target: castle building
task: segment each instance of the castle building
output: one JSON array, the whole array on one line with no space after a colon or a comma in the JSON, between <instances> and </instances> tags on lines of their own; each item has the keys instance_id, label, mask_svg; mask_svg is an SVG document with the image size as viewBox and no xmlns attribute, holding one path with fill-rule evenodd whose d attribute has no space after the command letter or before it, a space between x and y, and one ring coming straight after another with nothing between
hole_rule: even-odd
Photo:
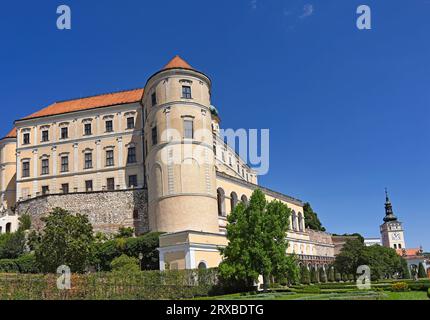
<instances>
[{"instance_id":1,"label":"castle building","mask_svg":"<svg viewBox=\"0 0 430 320\"><path fill-rule=\"evenodd\" d=\"M153 231L166 232L160 238L160 269L185 269L215 267L222 261L218 248L227 245L226 232L227 216L239 201L246 203L255 189L260 188L269 200L276 199L286 204L292 211L290 223L291 229L286 235L290 244L287 253L296 253L305 265L325 267L334 259L334 246L330 234L306 229L302 201L258 185L257 173L225 142L220 134L220 120L217 109L211 105L211 81L208 76L192 67L177 55L163 68L148 79L144 88L57 102L24 118L15 121L14 128L0 143L0 189L1 193L0 216L0 232L12 232L17 228L19 215L26 213L31 215L34 229L42 228L41 218L57 207L86 214L96 231L114 233L121 227L133 227L137 234Z\"/></svg>"}]
</instances>

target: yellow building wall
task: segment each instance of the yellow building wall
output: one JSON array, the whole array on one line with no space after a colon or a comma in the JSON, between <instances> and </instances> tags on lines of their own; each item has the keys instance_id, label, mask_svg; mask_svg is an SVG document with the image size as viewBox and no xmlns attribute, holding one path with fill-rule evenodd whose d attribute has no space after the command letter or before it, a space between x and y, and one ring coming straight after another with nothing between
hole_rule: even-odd
<instances>
[{"instance_id":1,"label":"yellow building wall","mask_svg":"<svg viewBox=\"0 0 430 320\"><path fill-rule=\"evenodd\" d=\"M17 156L17 199L22 200L40 195L44 186L49 187L49 193L62 193L61 184L69 184L69 192L86 192L85 181L93 180L93 191L100 191L107 188L107 178L114 178L115 189L128 189L128 176L137 175L138 186L143 186L144 178L142 169L143 164L142 123L142 111L140 103L134 103L99 109L86 110L71 114L65 114L17 122L18 141ZM136 162L132 164L127 164L128 147L136 147ZM22 177L22 165L25 160L30 162L30 178ZM107 150L112 150L114 155L114 166L107 166L106 159ZM85 152L92 153L92 168L85 169ZM68 156L68 172L61 172L61 156ZM49 162L49 174L42 174L42 162L45 158ZM61 139L61 130L64 126L68 128L68 139ZM108 120L113 122L113 132L106 132L105 127ZM134 128L127 129L127 118L134 117ZM46 129L49 133L49 141L42 142L42 133ZM24 133L30 133L30 144L23 144ZM91 135L85 135L85 124L91 124Z\"/></svg>"}]
</instances>

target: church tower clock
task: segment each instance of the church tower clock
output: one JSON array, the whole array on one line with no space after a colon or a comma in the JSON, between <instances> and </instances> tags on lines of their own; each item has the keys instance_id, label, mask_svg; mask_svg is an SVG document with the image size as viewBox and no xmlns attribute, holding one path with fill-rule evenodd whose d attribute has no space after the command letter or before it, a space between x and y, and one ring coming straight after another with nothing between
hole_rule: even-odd
<instances>
[{"instance_id":1,"label":"church tower clock","mask_svg":"<svg viewBox=\"0 0 430 320\"><path fill-rule=\"evenodd\" d=\"M406 248L405 244L404 231L402 226L402 222L398 221L397 217L394 215L392 205L389 198L387 190L386 189L386 193L385 212L386 214L384 218L384 223L380 227L382 242L383 246L392 248L397 249L402 249Z\"/></svg>"}]
</instances>

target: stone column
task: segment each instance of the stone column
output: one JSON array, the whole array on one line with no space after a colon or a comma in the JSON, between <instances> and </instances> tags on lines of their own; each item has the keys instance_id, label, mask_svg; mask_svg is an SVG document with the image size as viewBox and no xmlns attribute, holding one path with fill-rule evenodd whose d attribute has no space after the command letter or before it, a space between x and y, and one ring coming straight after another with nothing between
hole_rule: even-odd
<instances>
[{"instance_id":1,"label":"stone column","mask_svg":"<svg viewBox=\"0 0 430 320\"><path fill-rule=\"evenodd\" d=\"M96 116L95 117L95 133L93 133L97 136L99 136L101 134L100 125L100 116L98 115Z\"/></svg>"},{"instance_id":2,"label":"stone column","mask_svg":"<svg viewBox=\"0 0 430 320\"><path fill-rule=\"evenodd\" d=\"M21 165L20 152L16 152L16 179L18 180L22 178ZM16 201L17 203L20 197L21 199L21 192L18 181L16 187Z\"/></svg>"},{"instance_id":3,"label":"stone column","mask_svg":"<svg viewBox=\"0 0 430 320\"><path fill-rule=\"evenodd\" d=\"M57 123L55 122L53 123L52 124L52 128L50 133L51 137L50 135L50 140L55 143L57 140Z\"/></svg>"},{"instance_id":4,"label":"stone column","mask_svg":"<svg viewBox=\"0 0 430 320\"><path fill-rule=\"evenodd\" d=\"M118 162L117 166L118 170L118 181L117 183L120 187L120 189L124 189L126 188L125 179L125 171L123 168L124 164L123 153L123 141L122 137L118 137L117 139L118 147Z\"/></svg>"},{"instance_id":5,"label":"stone column","mask_svg":"<svg viewBox=\"0 0 430 320\"><path fill-rule=\"evenodd\" d=\"M54 195L57 191L57 177L58 173L57 166L57 147L55 146L53 146L51 150L52 150L52 169L53 183L51 187L52 191L51 191Z\"/></svg>"},{"instance_id":6,"label":"stone column","mask_svg":"<svg viewBox=\"0 0 430 320\"><path fill-rule=\"evenodd\" d=\"M38 179L37 181L38 175L38 168L39 164L38 159L38 149L34 149L33 152L33 175L32 175L34 179L33 180L33 186L32 195L35 196L36 196L39 191L38 188Z\"/></svg>"},{"instance_id":7,"label":"stone column","mask_svg":"<svg viewBox=\"0 0 430 320\"><path fill-rule=\"evenodd\" d=\"M75 119L73 120L74 128L74 136L70 138L77 139L78 137L78 123L77 119Z\"/></svg>"},{"instance_id":8,"label":"stone column","mask_svg":"<svg viewBox=\"0 0 430 320\"><path fill-rule=\"evenodd\" d=\"M99 139L95 141L96 145L96 168L97 170L95 187L95 191L99 191L102 190L101 171L100 171L102 167L101 146L101 140Z\"/></svg>"},{"instance_id":9,"label":"stone column","mask_svg":"<svg viewBox=\"0 0 430 320\"><path fill-rule=\"evenodd\" d=\"M193 248L190 248L189 246L184 250L188 250L186 251L185 262L185 269L194 269L195 267L195 253Z\"/></svg>"},{"instance_id":10,"label":"stone column","mask_svg":"<svg viewBox=\"0 0 430 320\"><path fill-rule=\"evenodd\" d=\"M34 134L34 140L32 142L33 146L34 145L39 143L38 138L38 129L35 125L33 128Z\"/></svg>"},{"instance_id":11,"label":"stone column","mask_svg":"<svg viewBox=\"0 0 430 320\"><path fill-rule=\"evenodd\" d=\"M78 178L76 174L78 173L79 167L78 169L79 164L78 145L78 143L74 143L73 146L74 150L73 152L74 156L73 165L73 170L74 174L73 179L73 186L74 190L72 191L78 192L79 190L78 182Z\"/></svg>"},{"instance_id":12,"label":"stone column","mask_svg":"<svg viewBox=\"0 0 430 320\"><path fill-rule=\"evenodd\" d=\"M118 125L117 126L117 130L115 131L119 132L122 132L122 123L123 117L121 112L118 112L117 115L117 121Z\"/></svg>"}]
</instances>

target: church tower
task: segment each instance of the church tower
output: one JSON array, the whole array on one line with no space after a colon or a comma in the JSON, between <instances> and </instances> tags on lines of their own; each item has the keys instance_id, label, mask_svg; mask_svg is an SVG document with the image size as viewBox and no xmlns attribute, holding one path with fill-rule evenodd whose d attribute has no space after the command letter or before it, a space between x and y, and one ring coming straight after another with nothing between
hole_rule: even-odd
<instances>
[{"instance_id":1,"label":"church tower","mask_svg":"<svg viewBox=\"0 0 430 320\"><path fill-rule=\"evenodd\" d=\"M214 162L211 103L210 99L211 87L211 81L205 74L196 70L177 55L161 70L150 77L146 84L143 97L146 183L148 188L148 205L149 226L152 231L171 232L190 230L215 233L219 232L217 208L216 177Z\"/></svg>"},{"instance_id":2,"label":"church tower","mask_svg":"<svg viewBox=\"0 0 430 320\"><path fill-rule=\"evenodd\" d=\"M397 217L394 214L391 202L390 201L387 190L386 189L385 215L384 219L384 223L380 227L381 237L383 246L392 248L397 249L402 249L406 248L405 244L404 231L402 226L402 222L398 221Z\"/></svg>"}]
</instances>

